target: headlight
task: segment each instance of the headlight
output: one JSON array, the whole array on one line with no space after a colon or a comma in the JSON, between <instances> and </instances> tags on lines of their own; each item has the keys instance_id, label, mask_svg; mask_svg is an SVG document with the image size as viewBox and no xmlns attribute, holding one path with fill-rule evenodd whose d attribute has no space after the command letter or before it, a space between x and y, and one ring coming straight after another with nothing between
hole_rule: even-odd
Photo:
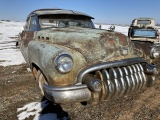
<instances>
[{"instance_id":1,"label":"headlight","mask_svg":"<svg viewBox=\"0 0 160 120\"><path fill-rule=\"evenodd\" d=\"M70 55L66 54L62 54L58 56L55 60L55 66L58 71L62 73L66 73L70 71L72 69L73 65L73 60Z\"/></svg>"},{"instance_id":2,"label":"headlight","mask_svg":"<svg viewBox=\"0 0 160 120\"><path fill-rule=\"evenodd\" d=\"M150 56L152 59L156 58L160 56L160 52L158 48L160 47L156 46L153 46L150 52Z\"/></svg>"}]
</instances>

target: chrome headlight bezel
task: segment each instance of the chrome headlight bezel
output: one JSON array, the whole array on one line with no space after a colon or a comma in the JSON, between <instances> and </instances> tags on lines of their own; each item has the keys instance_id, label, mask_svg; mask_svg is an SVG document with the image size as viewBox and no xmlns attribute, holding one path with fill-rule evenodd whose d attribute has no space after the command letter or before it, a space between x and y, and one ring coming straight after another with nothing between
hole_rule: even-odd
<instances>
[{"instance_id":1,"label":"chrome headlight bezel","mask_svg":"<svg viewBox=\"0 0 160 120\"><path fill-rule=\"evenodd\" d=\"M153 59L154 59L160 56L160 51L157 50L157 46L153 46L151 49L150 53L150 57Z\"/></svg>"},{"instance_id":2,"label":"chrome headlight bezel","mask_svg":"<svg viewBox=\"0 0 160 120\"><path fill-rule=\"evenodd\" d=\"M61 54L55 58L54 62L56 70L60 72L61 73L66 73L70 72L72 68L74 63L73 64L73 60L72 57L68 54Z\"/></svg>"}]
</instances>

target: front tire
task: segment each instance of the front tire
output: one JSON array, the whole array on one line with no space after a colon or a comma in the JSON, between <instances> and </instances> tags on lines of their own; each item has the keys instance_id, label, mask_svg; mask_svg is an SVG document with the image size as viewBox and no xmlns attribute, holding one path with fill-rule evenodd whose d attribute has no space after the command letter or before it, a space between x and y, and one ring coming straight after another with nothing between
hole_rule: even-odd
<instances>
[{"instance_id":1,"label":"front tire","mask_svg":"<svg viewBox=\"0 0 160 120\"><path fill-rule=\"evenodd\" d=\"M38 70L36 78L36 82L38 83L38 86L42 95L43 97L44 95L43 84L47 84L48 86L48 82L46 78L42 72L41 70Z\"/></svg>"}]
</instances>

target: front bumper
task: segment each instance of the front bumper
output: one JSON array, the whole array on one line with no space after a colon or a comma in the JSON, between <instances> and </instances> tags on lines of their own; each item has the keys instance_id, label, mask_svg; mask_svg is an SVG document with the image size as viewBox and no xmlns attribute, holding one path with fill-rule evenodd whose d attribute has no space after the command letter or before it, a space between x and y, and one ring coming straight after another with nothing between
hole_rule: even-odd
<instances>
[{"instance_id":1,"label":"front bumper","mask_svg":"<svg viewBox=\"0 0 160 120\"><path fill-rule=\"evenodd\" d=\"M51 101L57 103L66 103L81 102L89 101L91 98L91 92L85 84L73 85L74 86L59 87L55 87L44 84L43 83L44 94L45 92L45 97Z\"/></svg>"},{"instance_id":2,"label":"front bumper","mask_svg":"<svg viewBox=\"0 0 160 120\"><path fill-rule=\"evenodd\" d=\"M158 74L157 66L153 65L147 64L145 59L141 58L131 58L129 59L128 59L103 63L91 66L81 71L79 74L76 85L61 87L51 86L44 84L43 85L44 93L46 98L53 102L58 103L67 103L82 102L93 103L95 104L100 102L101 101L107 100L119 97L130 94L133 92L138 91L142 89L146 86L148 86L148 87L152 85L156 79L156 74Z\"/></svg>"}]
</instances>

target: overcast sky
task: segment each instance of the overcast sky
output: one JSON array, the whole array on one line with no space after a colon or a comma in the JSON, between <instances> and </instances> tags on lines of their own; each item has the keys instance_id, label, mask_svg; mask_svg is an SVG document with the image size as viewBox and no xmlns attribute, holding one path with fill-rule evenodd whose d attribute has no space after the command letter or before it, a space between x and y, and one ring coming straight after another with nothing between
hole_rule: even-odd
<instances>
[{"instance_id":1,"label":"overcast sky","mask_svg":"<svg viewBox=\"0 0 160 120\"><path fill-rule=\"evenodd\" d=\"M25 21L26 18L28 14L32 11L36 9L47 8L58 8L69 9L78 11L86 13L94 17L95 18L92 22L98 23L119 24L130 24L131 22L134 18L143 17L148 17L156 19L156 23L160 23L160 0L0 0L0 19L4 19L20 21Z\"/></svg>"}]
</instances>

